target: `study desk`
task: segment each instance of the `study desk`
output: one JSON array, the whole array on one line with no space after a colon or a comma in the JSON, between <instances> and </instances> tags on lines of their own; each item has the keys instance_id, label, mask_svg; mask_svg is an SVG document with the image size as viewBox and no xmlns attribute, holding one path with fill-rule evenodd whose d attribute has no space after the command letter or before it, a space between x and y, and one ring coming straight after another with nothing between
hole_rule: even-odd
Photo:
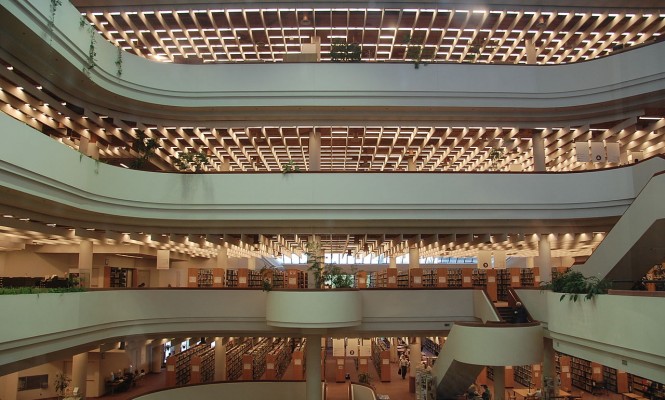
<instances>
[{"instance_id":1,"label":"study desk","mask_svg":"<svg viewBox=\"0 0 665 400\"><path fill-rule=\"evenodd\" d=\"M516 395L521 396L521 398L525 400L535 398L535 391L537 390L522 389L516 388L518 389L513 389L513 391ZM563 390L559 389L559 393L558 396L561 397L567 397L571 394Z\"/></svg>"}]
</instances>

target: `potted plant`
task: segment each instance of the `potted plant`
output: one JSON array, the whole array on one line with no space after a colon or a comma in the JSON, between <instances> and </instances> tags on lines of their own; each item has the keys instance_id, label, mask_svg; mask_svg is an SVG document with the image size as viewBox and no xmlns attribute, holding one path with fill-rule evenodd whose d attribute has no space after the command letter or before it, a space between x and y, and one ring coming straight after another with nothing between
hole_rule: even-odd
<instances>
[{"instance_id":1,"label":"potted plant","mask_svg":"<svg viewBox=\"0 0 665 400\"><path fill-rule=\"evenodd\" d=\"M583 294L585 300L591 299L598 294L606 294L611 285L608 281L594 277L585 277L581 272L575 271L569 271L555 278L550 282L546 282L540 285L543 290L550 290L557 293L563 293L560 298L560 302L568 295L570 301L577 301Z\"/></svg>"},{"instance_id":2,"label":"potted plant","mask_svg":"<svg viewBox=\"0 0 665 400\"><path fill-rule=\"evenodd\" d=\"M63 398L65 396L65 392L71 381L71 380L68 376L63 373L58 373L54 381L54 388L59 397L59 398Z\"/></svg>"}]
</instances>

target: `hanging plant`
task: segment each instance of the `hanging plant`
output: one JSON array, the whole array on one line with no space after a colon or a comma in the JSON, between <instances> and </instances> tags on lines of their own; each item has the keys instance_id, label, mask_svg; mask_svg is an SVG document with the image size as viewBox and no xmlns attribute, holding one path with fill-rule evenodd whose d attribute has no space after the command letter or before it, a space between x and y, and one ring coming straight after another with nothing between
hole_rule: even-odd
<instances>
[{"instance_id":1,"label":"hanging plant","mask_svg":"<svg viewBox=\"0 0 665 400\"><path fill-rule=\"evenodd\" d=\"M195 172L199 172L203 171L203 167L209 163L209 159L205 153L196 151L192 151L188 152L183 152L175 159L174 164L176 168L182 171L190 170L193 166Z\"/></svg>"},{"instance_id":2,"label":"hanging plant","mask_svg":"<svg viewBox=\"0 0 665 400\"><path fill-rule=\"evenodd\" d=\"M295 165L294 161L293 160L289 160L287 163L282 166L282 173L300 172L299 166Z\"/></svg>"},{"instance_id":3,"label":"hanging plant","mask_svg":"<svg viewBox=\"0 0 665 400\"><path fill-rule=\"evenodd\" d=\"M404 42L406 46L405 58L413 60L415 70L418 69L421 64L425 66L428 64L422 61L424 57L424 46L420 44L416 44L412 36L406 34Z\"/></svg>"},{"instance_id":4,"label":"hanging plant","mask_svg":"<svg viewBox=\"0 0 665 400\"><path fill-rule=\"evenodd\" d=\"M117 48L117 55L115 63L117 69L116 72L117 77L121 77L123 72L122 68L123 62L123 53L122 49L119 45Z\"/></svg>"},{"instance_id":5,"label":"hanging plant","mask_svg":"<svg viewBox=\"0 0 665 400\"><path fill-rule=\"evenodd\" d=\"M144 169L148 165L149 159L153 156L158 145L155 139L146 137L147 136L143 130L137 129L136 140L132 144L132 148L137 154L138 152L138 157L130 163L130 168L135 169Z\"/></svg>"},{"instance_id":6,"label":"hanging plant","mask_svg":"<svg viewBox=\"0 0 665 400\"><path fill-rule=\"evenodd\" d=\"M596 277L585 277L581 272L573 271L569 271L555 278L550 282L544 283L540 286L544 290L550 290L559 293L563 293L560 297L560 302L567 296L569 296L569 300L575 302L583 296L584 300L588 300L599 294L606 294L611 286L611 282L599 279Z\"/></svg>"},{"instance_id":7,"label":"hanging plant","mask_svg":"<svg viewBox=\"0 0 665 400\"><path fill-rule=\"evenodd\" d=\"M93 27L89 27L90 37L90 41L88 53L86 60L86 64L83 69L84 73L89 76L90 70L96 66L96 33Z\"/></svg>"},{"instance_id":8,"label":"hanging plant","mask_svg":"<svg viewBox=\"0 0 665 400\"><path fill-rule=\"evenodd\" d=\"M62 0L50 0L50 4L49 11L50 12L48 21L47 28L49 35L51 35L54 29L55 21L55 15L58 7L62 5Z\"/></svg>"},{"instance_id":9,"label":"hanging plant","mask_svg":"<svg viewBox=\"0 0 665 400\"><path fill-rule=\"evenodd\" d=\"M488 155L488 159L490 160L492 170L495 170L496 168L497 163L501 160L503 156L504 150L503 148L492 148L489 153Z\"/></svg>"}]
</instances>

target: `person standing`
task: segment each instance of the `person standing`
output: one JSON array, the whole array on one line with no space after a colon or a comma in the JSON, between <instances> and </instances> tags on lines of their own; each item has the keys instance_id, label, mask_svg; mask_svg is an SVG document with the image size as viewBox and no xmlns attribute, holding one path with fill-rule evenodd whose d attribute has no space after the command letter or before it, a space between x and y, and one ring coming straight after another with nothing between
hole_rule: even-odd
<instances>
[{"instance_id":1,"label":"person standing","mask_svg":"<svg viewBox=\"0 0 665 400\"><path fill-rule=\"evenodd\" d=\"M491 393L487 385L483 384L481 386L483 390L482 395L481 393L482 400L491 400L492 398Z\"/></svg>"},{"instance_id":2,"label":"person standing","mask_svg":"<svg viewBox=\"0 0 665 400\"><path fill-rule=\"evenodd\" d=\"M399 363L400 369L400 374L403 380L405 379L407 371L409 364L409 360L403 353L400 357Z\"/></svg>"},{"instance_id":3,"label":"person standing","mask_svg":"<svg viewBox=\"0 0 665 400\"><path fill-rule=\"evenodd\" d=\"M527 312L522 303L518 301L517 303L516 301L515 307L513 310L513 323L524 323L528 322Z\"/></svg>"}]
</instances>

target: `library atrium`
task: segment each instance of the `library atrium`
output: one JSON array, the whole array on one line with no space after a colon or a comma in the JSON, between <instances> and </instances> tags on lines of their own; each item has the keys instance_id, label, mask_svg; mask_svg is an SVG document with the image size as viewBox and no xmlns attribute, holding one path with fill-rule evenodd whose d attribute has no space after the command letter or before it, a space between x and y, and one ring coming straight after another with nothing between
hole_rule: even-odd
<instances>
[{"instance_id":1,"label":"library atrium","mask_svg":"<svg viewBox=\"0 0 665 400\"><path fill-rule=\"evenodd\" d=\"M665 3L657 0L311 1L85 0L0 0L0 289L0 400L67 399L223 399L330 400L560 399L665 400L665 345L660 334L665 316L665 46Z\"/></svg>"}]
</instances>

